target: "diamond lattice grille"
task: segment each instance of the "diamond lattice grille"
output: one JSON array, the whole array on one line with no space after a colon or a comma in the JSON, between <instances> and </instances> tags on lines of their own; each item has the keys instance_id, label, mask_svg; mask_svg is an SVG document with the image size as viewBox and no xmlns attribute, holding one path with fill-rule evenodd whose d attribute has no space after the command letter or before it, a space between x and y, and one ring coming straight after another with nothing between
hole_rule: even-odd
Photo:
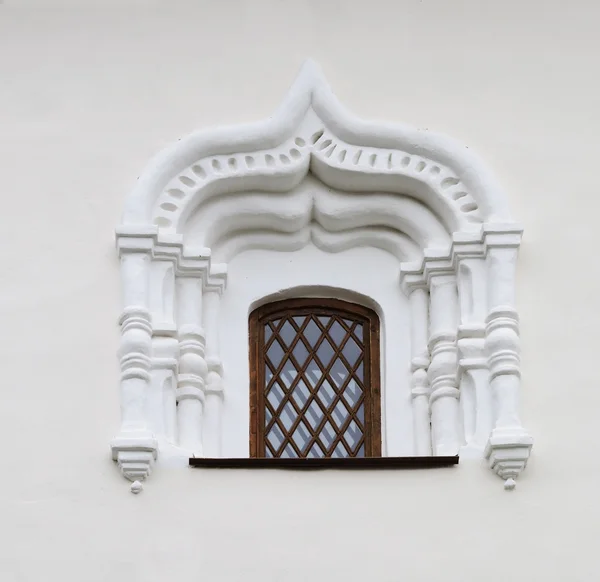
<instances>
[{"instance_id":1,"label":"diamond lattice grille","mask_svg":"<svg viewBox=\"0 0 600 582\"><path fill-rule=\"evenodd\" d=\"M264 409L264 452L266 457L365 457L365 385L368 380L364 377L366 349L364 343L366 322L332 313L328 315L312 313L299 314L291 312L262 321L264 345L261 351L264 369L262 385Z\"/></svg>"}]
</instances>

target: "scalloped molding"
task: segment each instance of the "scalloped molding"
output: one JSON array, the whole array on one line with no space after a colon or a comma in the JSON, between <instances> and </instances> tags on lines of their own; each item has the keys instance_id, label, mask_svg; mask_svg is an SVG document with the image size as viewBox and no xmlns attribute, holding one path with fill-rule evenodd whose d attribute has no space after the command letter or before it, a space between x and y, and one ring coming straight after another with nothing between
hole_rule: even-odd
<instances>
[{"instance_id":1,"label":"scalloped molding","mask_svg":"<svg viewBox=\"0 0 600 582\"><path fill-rule=\"evenodd\" d=\"M116 230L123 288L120 347L122 426L112 445L113 457L127 478L137 483L149 475L158 454L220 456L220 406L226 389L218 347L219 303L226 286L227 262L246 249L297 250L310 243L329 253L360 246L383 248L399 259L400 283L411 305L411 376L416 455L484 456L509 489L526 464L533 442L516 415L520 388L518 318L514 302L515 266L522 229L511 220L504 195L486 168L468 149L443 136L398 125L369 123L355 118L338 103L314 62L307 62L277 113L261 122L194 133L165 150L150 163L127 198L122 223ZM315 179L329 187L325 191L311 186Z\"/></svg>"}]
</instances>

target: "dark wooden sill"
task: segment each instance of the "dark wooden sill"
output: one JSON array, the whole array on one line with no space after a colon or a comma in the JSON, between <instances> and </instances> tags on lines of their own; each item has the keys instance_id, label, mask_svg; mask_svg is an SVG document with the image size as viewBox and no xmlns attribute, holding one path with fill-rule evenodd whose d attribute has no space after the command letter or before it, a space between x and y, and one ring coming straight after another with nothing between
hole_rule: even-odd
<instances>
[{"instance_id":1,"label":"dark wooden sill","mask_svg":"<svg viewBox=\"0 0 600 582\"><path fill-rule=\"evenodd\" d=\"M343 469L357 470L386 469L420 469L450 467L459 463L459 456L431 456L425 457L332 458L316 458L312 459L302 458L189 458L190 467L225 469L281 469L304 470Z\"/></svg>"}]
</instances>

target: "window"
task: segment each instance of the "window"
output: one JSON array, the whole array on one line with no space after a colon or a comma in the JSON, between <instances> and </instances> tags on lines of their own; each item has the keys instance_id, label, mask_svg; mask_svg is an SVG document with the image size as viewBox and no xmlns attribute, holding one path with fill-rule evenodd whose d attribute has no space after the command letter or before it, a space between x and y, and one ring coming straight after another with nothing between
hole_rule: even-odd
<instances>
[{"instance_id":1,"label":"window","mask_svg":"<svg viewBox=\"0 0 600 582\"><path fill-rule=\"evenodd\" d=\"M349 455L327 463L340 466L411 465L399 459L456 460L457 455L484 458L510 489L528 461L533 441L519 419L517 406L520 387L518 314L515 303L515 269L522 228L512 220L504 192L470 150L442 136L394 125L365 123L341 108L315 64L307 63L280 109L266 121L190 134L153 159L128 197L117 235L123 286L120 355L121 426L110 446L123 475L132 481L146 479L157 460L189 459L193 466L239 466L249 455L247 423L252 420L251 466L318 466L308 455ZM377 318L357 306L322 301L267 306L252 315L252 411L248 410L249 373L246 340L248 307L268 297L312 296L316 293L376 306L381 318L381 353L387 353L381 373L387 384L379 404ZM348 369L346 379L359 387L364 409L350 407L344 427L334 423L340 392L337 359ZM356 342L363 360L363 377L347 362L341 344L346 336ZM322 362L308 326L311 320L331 347L331 366ZM276 425L283 442L267 447L270 431ZM323 416L317 428L310 426L310 405ZM274 410L267 407L272 386L281 391ZM275 339L281 351L275 364L267 358ZM333 431L329 438L323 431L328 421ZM359 341L357 323L363 326L363 341ZM336 338L337 322L346 335ZM386 421L381 431L379 405ZM305 329L293 318L304 316ZM325 400L330 385L334 399Z\"/></svg>"},{"instance_id":2,"label":"window","mask_svg":"<svg viewBox=\"0 0 600 582\"><path fill-rule=\"evenodd\" d=\"M250 315L250 445L252 457L312 458L327 457L380 457L381 450L379 364L379 319L373 311L353 303L328 299L294 299L268 304L257 309Z\"/></svg>"}]
</instances>

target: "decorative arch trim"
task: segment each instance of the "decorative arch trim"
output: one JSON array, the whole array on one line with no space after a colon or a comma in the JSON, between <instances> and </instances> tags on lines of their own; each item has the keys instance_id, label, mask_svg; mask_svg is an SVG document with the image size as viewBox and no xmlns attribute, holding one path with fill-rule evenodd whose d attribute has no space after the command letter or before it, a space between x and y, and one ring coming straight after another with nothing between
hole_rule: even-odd
<instances>
[{"instance_id":1,"label":"decorative arch trim","mask_svg":"<svg viewBox=\"0 0 600 582\"><path fill-rule=\"evenodd\" d=\"M123 218L116 232L123 282L122 338L120 352L123 420L120 432L112 444L113 456L128 479L138 481L148 476L158 454L220 456L220 409L226 388L218 341L220 296L226 288L227 264L237 253L259 248L293 252L311 243L327 252L341 252L357 246L382 248L399 259L399 283L409 298L411 310L411 387L416 455L484 456L510 489L527 462L533 441L516 415L520 386L518 320L514 298L515 265L522 229L512 221L503 191L473 152L443 136L405 126L367 122L355 118L338 103L315 63L307 62L277 113L261 122L194 133L166 149L150 163L127 198Z\"/></svg>"},{"instance_id":2,"label":"decorative arch trim","mask_svg":"<svg viewBox=\"0 0 600 582\"><path fill-rule=\"evenodd\" d=\"M365 175L391 177L387 182L396 187L398 176L414 177L421 174L421 181L432 172L437 191L452 187L448 194L454 194L460 182L468 195L481 209L483 219L490 221L508 221L510 217L504 193L490 172L477 156L463 145L446 136L400 124L387 124L365 121L355 117L342 106L334 95L316 63L309 60L305 64L279 109L266 120L248 124L195 132L180 140L156 156L145 169L126 201L123 224L145 224L149 222L157 200L172 180L178 181L183 191L199 178L214 172L233 175L244 167L239 156L251 156L269 168L265 174L284 177L293 173L293 168L302 167L305 172L308 160L301 150L308 144L315 146L313 156L319 177L327 178L326 168L345 169L360 179ZM278 156L268 159L269 150L278 148L289 152L287 162ZM308 129L315 129L310 135L297 135ZM464 199L461 206L469 203Z\"/></svg>"}]
</instances>

